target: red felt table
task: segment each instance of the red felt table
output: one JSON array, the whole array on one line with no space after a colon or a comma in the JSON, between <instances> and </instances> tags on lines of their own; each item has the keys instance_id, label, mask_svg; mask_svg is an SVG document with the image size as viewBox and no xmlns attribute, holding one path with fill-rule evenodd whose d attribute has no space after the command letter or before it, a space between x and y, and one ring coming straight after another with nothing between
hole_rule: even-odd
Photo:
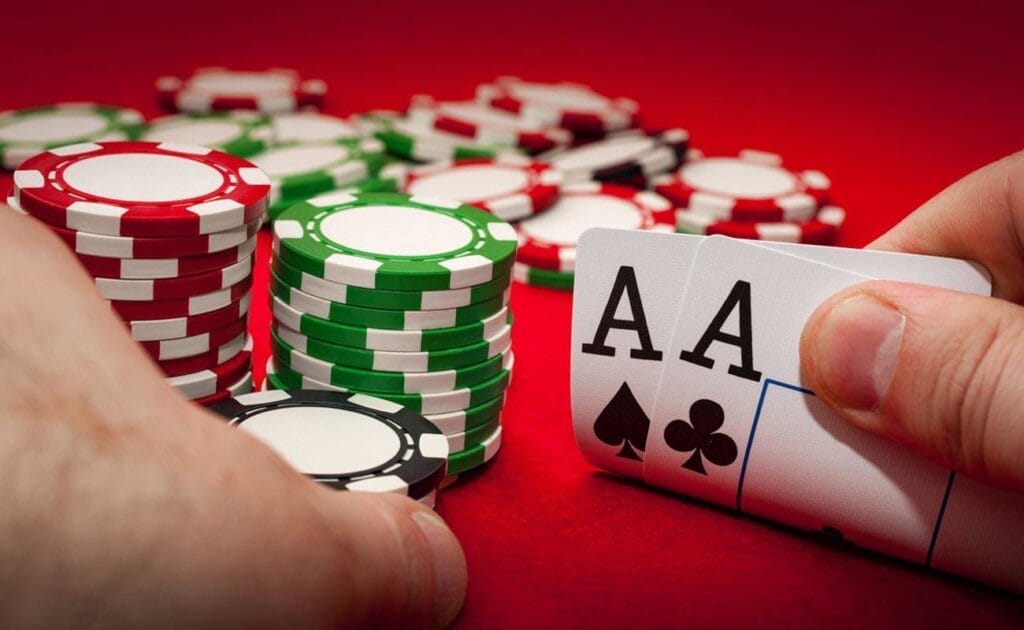
<instances>
[{"instance_id":1,"label":"red felt table","mask_svg":"<svg viewBox=\"0 0 1024 630\"><path fill-rule=\"evenodd\" d=\"M788 160L823 170L833 178L835 198L850 213L841 244L861 247L959 176L1024 146L1021 112L1024 8L1019 2L934 3L708 2L543 2L373 3L198 2L186 0L175 3L14 2L4 8L3 107L89 99L127 105L156 115L152 79L205 64L243 67L292 66L330 83L328 112L345 113L371 108L402 108L417 91L445 98L468 98L475 84L501 74L585 82L607 92L636 98L650 123L688 127L696 145L712 153L751 147L781 152ZM793 532L598 474L583 462L572 438L568 384L571 295L517 284L514 289L516 372L504 416L506 444L487 472L445 491L438 508L464 543L471 579L462 624L469 627L566 626L934 625L992 627L1024 624L1024 603L1016 596L878 557L824 546ZM265 268L259 275L252 322L259 356L266 356Z\"/></svg>"}]
</instances>

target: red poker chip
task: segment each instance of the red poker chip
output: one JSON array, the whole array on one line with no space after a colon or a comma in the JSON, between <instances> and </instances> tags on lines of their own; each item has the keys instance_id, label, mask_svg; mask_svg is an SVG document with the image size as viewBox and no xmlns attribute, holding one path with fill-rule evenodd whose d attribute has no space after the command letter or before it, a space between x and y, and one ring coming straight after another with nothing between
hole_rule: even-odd
<instances>
[{"instance_id":1,"label":"red poker chip","mask_svg":"<svg viewBox=\"0 0 1024 630\"><path fill-rule=\"evenodd\" d=\"M842 225L845 220L845 210L835 206L826 206L820 210L814 218L805 222L759 222L719 221L689 210L676 210L676 225L677 231L709 235L723 235L743 239L826 245L831 245L837 242Z\"/></svg>"},{"instance_id":2,"label":"red poker chip","mask_svg":"<svg viewBox=\"0 0 1024 630\"><path fill-rule=\"evenodd\" d=\"M546 83L528 82L512 77L501 77L493 84L480 85L477 90L477 100L492 107L514 113L525 118L545 124L587 133L601 133L626 129L636 126L638 106L635 101L623 98L609 98L598 93L586 86L572 83Z\"/></svg>"},{"instance_id":3,"label":"red poker chip","mask_svg":"<svg viewBox=\"0 0 1024 630\"><path fill-rule=\"evenodd\" d=\"M186 298L216 291L230 287L250 276L253 268L253 255L225 268L187 277L150 280L95 278L94 281L102 297L109 300L126 301L148 301Z\"/></svg>"},{"instance_id":4,"label":"red poker chip","mask_svg":"<svg viewBox=\"0 0 1024 630\"><path fill-rule=\"evenodd\" d=\"M199 315L222 309L239 300L251 290L252 281L251 276L228 288L213 292L186 298L154 301L108 301L110 308L125 321L148 320L158 320Z\"/></svg>"},{"instance_id":5,"label":"red poker chip","mask_svg":"<svg viewBox=\"0 0 1024 630\"><path fill-rule=\"evenodd\" d=\"M222 308L198 315L154 320L147 320L125 321L134 340L141 341L158 341L193 336L228 325L247 314L250 306L250 294L245 294L238 300Z\"/></svg>"},{"instance_id":6,"label":"red poker chip","mask_svg":"<svg viewBox=\"0 0 1024 630\"><path fill-rule=\"evenodd\" d=\"M243 351L223 363L212 368L168 378L166 382L187 398L194 399L206 397L228 389L232 385L244 377L251 369L251 339Z\"/></svg>"},{"instance_id":7,"label":"red poker chip","mask_svg":"<svg viewBox=\"0 0 1024 630\"><path fill-rule=\"evenodd\" d=\"M205 147L164 143L127 141L86 143L55 148L38 154L23 162L14 174L15 194L22 209L49 224L74 231L125 237L178 237L210 234L238 228L261 218L268 205L270 181L265 173L247 160Z\"/></svg>"},{"instance_id":8,"label":"red poker chip","mask_svg":"<svg viewBox=\"0 0 1024 630\"><path fill-rule=\"evenodd\" d=\"M557 200L562 182L562 173L547 163L511 154L498 157L437 162L413 169L409 172L403 191L410 195L454 200L483 209L506 221L524 219L548 208Z\"/></svg>"},{"instance_id":9,"label":"red poker chip","mask_svg":"<svg viewBox=\"0 0 1024 630\"><path fill-rule=\"evenodd\" d=\"M564 272L574 271L578 238L587 230L597 227L644 230L663 230L673 210L670 202L655 193L618 185L596 182L587 182L563 187L559 200L545 212L518 223L519 240L517 262L533 267Z\"/></svg>"},{"instance_id":10,"label":"red poker chip","mask_svg":"<svg viewBox=\"0 0 1024 630\"><path fill-rule=\"evenodd\" d=\"M556 126L548 126L507 111L473 101L453 102L440 102L426 95L418 95L413 98L407 113L410 120L431 126L435 129L470 138L482 144L516 146L530 153L538 153L569 145L573 138L571 132Z\"/></svg>"},{"instance_id":11,"label":"red poker chip","mask_svg":"<svg viewBox=\"0 0 1024 630\"><path fill-rule=\"evenodd\" d=\"M219 391L211 395L194 399L193 402L201 406L209 406L215 403L220 402L229 398L251 392L253 387L253 375L251 371L247 371L240 380L230 386L225 390Z\"/></svg>"},{"instance_id":12,"label":"red poker chip","mask_svg":"<svg viewBox=\"0 0 1024 630\"><path fill-rule=\"evenodd\" d=\"M318 107L322 105L327 85L320 79L302 79L295 70L277 68L260 71L247 71L231 70L221 67L198 68L187 79L171 76L157 78L156 85L159 100L164 109L196 113L242 109L256 110L265 113L281 113L295 111L304 107Z\"/></svg>"},{"instance_id":13,"label":"red poker chip","mask_svg":"<svg viewBox=\"0 0 1024 630\"><path fill-rule=\"evenodd\" d=\"M147 342L137 342L154 360L163 361L184 358L205 353L215 349L244 333L247 325L247 318L241 318L228 325L197 335L175 339Z\"/></svg>"},{"instance_id":14,"label":"red poker chip","mask_svg":"<svg viewBox=\"0 0 1024 630\"><path fill-rule=\"evenodd\" d=\"M220 269L244 260L253 254L256 248L257 238L253 237L238 246L209 254L179 258L157 259L123 259L77 254L78 260L89 273L97 278L150 279L178 278L196 275Z\"/></svg>"},{"instance_id":15,"label":"red poker chip","mask_svg":"<svg viewBox=\"0 0 1024 630\"><path fill-rule=\"evenodd\" d=\"M159 369L168 377L178 376L208 369L213 369L229 361L240 353L251 347L252 340L244 333L212 351L184 358L157 362Z\"/></svg>"},{"instance_id":16,"label":"red poker chip","mask_svg":"<svg viewBox=\"0 0 1024 630\"><path fill-rule=\"evenodd\" d=\"M807 221L827 202L830 185L829 179L822 172L814 170L795 171L785 167L780 156L760 151L744 150L736 157L702 157L690 159L672 174L653 180L654 189L677 205L719 221L758 222Z\"/></svg>"}]
</instances>

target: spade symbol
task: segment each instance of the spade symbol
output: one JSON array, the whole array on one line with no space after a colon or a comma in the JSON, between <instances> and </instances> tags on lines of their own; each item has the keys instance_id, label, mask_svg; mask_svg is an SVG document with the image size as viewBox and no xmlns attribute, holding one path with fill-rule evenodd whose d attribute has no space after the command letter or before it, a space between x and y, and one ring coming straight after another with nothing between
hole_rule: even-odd
<instances>
[{"instance_id":1,"label":"spade symbol","mask_svg":"<svg viewBox=\"0 0 1024 630\"><path fill-rule=\"evenodd\" d=\"M643 461L637 451L645 451L650 420L641 407L627 384L624 382L594 422L594 433L600 441L610 446L622 446L621 450L617 453L617 457L638 461Z\"/></svg>"}]
</instances>

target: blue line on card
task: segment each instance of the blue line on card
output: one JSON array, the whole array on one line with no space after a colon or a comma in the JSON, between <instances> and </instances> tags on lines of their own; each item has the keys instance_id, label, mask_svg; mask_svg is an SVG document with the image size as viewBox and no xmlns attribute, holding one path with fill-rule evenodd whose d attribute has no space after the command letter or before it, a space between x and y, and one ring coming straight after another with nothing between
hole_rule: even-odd
<instances>
[{"instance_id":1,"label":"blue line on card","mask_svg":"<svg viewBox=\"0 0 1024 630\"><path fill-rule=\"evenodd\" d=\"M957 474L955 471L951 471L945 492L936 521L926 557L925 566L931 566L933 555L944 517L952 491Z\"/></svg>"},{"instance_id":2,"label":"blue line on card","mask_svg":"<svg viewBox=\"0 0 1024 630\"><path fill-rule=\"evenodd\" d=\"M742 513L742 495L745 476L753 444L767 392L770 386L777 386L806 395L815 396L813 391L799 386L772 379L766 379L763 383L762 388L755 411L751 429L745 451L737 488L736 503L736 510Z\"/></svg>"}]
</instances>

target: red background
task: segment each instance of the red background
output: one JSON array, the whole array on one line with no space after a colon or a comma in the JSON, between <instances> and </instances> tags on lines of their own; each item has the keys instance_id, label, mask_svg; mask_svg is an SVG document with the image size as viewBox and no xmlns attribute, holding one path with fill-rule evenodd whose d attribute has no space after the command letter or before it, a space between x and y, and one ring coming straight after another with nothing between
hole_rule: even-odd
<instances>
[{"instance_id":1,"label":"red background","mask_svg":"<svg viewBox=\"0 0 1024 630\"><path fill-rule=\"evenodd\" d=\"M696 145L714 154L748 147L777 151L796 163L822 169L832 177L836 199L849 213L842 244L861 247L957 177L1024 146L1021 120L1022 6L1019 2L976 2L944 7L935 2L607 2L338 2L321 6L262 2L129 3L11 2L5 9L3 107L18 107L55 101L90 100L133 106L156 115L152 80L161 73L184 73L196 65L290 66L330 82L328 112L347 113L369 108L402 108L411 94L425 91L442 98L469 98L475 84L501 74L581 81L612 94L635 97L650 123L690 128ZM462 622L467 626L870 625L1011 626L1024 622L1024 602L1012 595L867 554L832 549L790 531L646 489L596 472L583 463L571 435L568 392L570 295L517 284L514 290L516 373L505 415L505 446L489 470L444 492L438 507L464 543L470 567L470 588ZM260 291L252 319L262 357L266 352L267 309Z\"/></svg>"}]
</instances>

